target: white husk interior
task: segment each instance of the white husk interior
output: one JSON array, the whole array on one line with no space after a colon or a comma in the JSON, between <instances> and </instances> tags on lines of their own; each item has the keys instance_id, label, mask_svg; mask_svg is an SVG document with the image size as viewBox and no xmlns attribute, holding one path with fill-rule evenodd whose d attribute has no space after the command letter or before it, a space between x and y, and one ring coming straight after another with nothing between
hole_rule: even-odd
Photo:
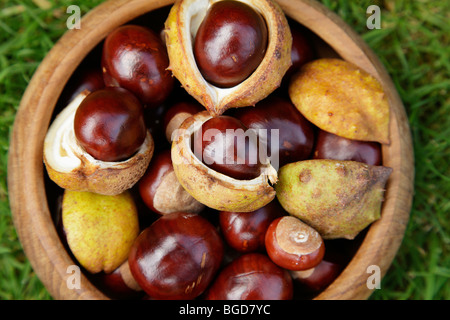
<instances>
[{"instance_id":1,"label":"white husk interior","mask_svg":"<svg viewBox=\"0 0 450 320\"><path fill-rule=\"evenodd\" d=\"M182 35L188 48L193 48L193 44L197 31L209 8L214 3L221 0L188 0L180 12L183 21L186 21L186 29L191 32L182 32ZM204 85L215 105L216 105L231 93L241 87L245 82L245 81L236 86L229 88L219 88L209 83L205 80L196 66L194 54L193 55L193 50L188 50L187 55L188 60L190 60L197 77ZM253 8L264 16L261 9L256 5L258 4L247 0L238 0ZM267 24L268 31L270 34L270 24Z\"/></svg>"},{"instance_id":2,"label":"white husk interior","mask_svg":"<svg viewBox=\"0 0 450 320\"><path fill-rule=\"evenodd\" d=\"M75 113L85 96L80 94L65 108L55 118L48 131L44 143L44 154L48 165L58 172L69 172L75 169L81 165L81 161L77 155L81 152L78 150L74 150L73 145L78 148L78 143L76 142L73 127Z\"/></svg>"},{"instance_id":3,"label":"white husk interior","mask_svg":"<svg viewBox=\"0 0 450 320\"><path fill-rule=\"evenodd\" d=\"M82 159L99 168L119 168L126 165L131 158L124 161L116 162L110 162L98 160L94 158L83 149L79 144L75 136L74 127L74 120L76 112L81 103L88 93L82 92L61 111L54 120L47 133L44 143L44 155L48 166L52 167L55 171L60 172L68 173L78 168L82 165ZM151 138L148 133L146 139L137 153L143 152L148 146Z\"/></svg>"}]
</instances>

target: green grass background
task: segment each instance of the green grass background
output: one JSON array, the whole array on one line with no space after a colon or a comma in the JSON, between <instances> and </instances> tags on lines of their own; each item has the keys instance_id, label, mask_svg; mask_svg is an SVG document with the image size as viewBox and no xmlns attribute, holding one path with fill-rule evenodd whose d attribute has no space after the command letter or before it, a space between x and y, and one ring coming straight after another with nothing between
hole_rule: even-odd
<instances>
[{"instance_id":1,"label":"green grass background","mask_svg":"<svg viewBox=\"0 0 450 320\"><path fill-rule=\"evenodd\" d=\"M446 300L450 298L450 227L450 169L450 100L448 95L450 87L450 2L438 0L366 1L322 0L324 4L337 14L359 33L379 57L389 72L405 105L412 131L416 167L414 200L410 219L402 245L379 290L375 290L370 299ZM66 30L67 6L74 4L80 6L82 15L102 1L98 0L0 0L0 300L25 299L52 299L33 271L23 251L12 223L7 186L7 161L9 141L15 115L22 95L38 65L57 40ZM370 30L366 28L366 8L374 3L381 8L381 29Z\"/></svg>"}]
</instances>

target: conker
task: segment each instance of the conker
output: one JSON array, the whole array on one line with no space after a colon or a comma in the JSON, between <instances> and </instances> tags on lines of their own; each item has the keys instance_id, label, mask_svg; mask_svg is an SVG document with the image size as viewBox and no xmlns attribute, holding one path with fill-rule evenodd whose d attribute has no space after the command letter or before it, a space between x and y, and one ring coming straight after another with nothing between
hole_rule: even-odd
<instances>
[{"instance_id":1,"label":"conker","mask_svg":"<svg viewBox=\"0 0 450 320\"><path fill-rule=\"evenodd\" d=\"M289 23L292 36L293 39L291 53L291 58L292 64L289 70L287 71L286 76L289 77L294 73L299 70L301 66L315 58L315 52L311 41L308 36L308 32L305 28L294 21L290 20Z\"/></svg>"},{"instance_id":2,"label":"conker","mask_svg":"<svg viewBox=\"0 0 450 320\"><path fill-rule=\"evenodd\" d=\"M233 116L240 120L247 128L254 129L265 143L267 147L267 154L270 155L271 163L274 167L278 163L280 167L288 163L304 160L309 158L313 149L315 137L314 127L296 108L288 99L278 96L273 95L257 103L255 107L247 107L236 110ZM263 139L262 133L265 135Z\"/></svg>"},{"instance_id":3,"label":"conker","mask_svg":"<svg viewBox=\"0 0 450 320\"><path fill-rule=\"evenodd\" d=\"M347 138L341 137L323 130L320 130L317 136L317 141L314 149L313 156L314 159L323 159L346 160L356 161L365 163L369 165L381 165L382 162L381 147L380 143L375 142L352 140Z\"/></svg>"},{"instance_id":4,"label":"conker","mask_svg":"<svg viewBox=\"0 0 450 320\"><path fill-rule=\"evenodd\" d=\"M206 293L204 298L208 300L288 300L293 298L293 283L290 274L285 270L274 264L266 255L259 253L247 253L235 259L222 270Z\"/></svg>"},{"instance_id":5,"label":"conker","mask_svg":"<svg viewBox=\"0 0 450 320\"><path fill-rule=\"evenodd\" d=\"M263 251L265 248L265 234L271 222L277 218L287 214L276 199L263 207L253 212L233 212L221 211L219 214L220 229L224 238L231 247L238 251L243 253L250 252Z\"/></svg>"},{"instance_id":6,"label":"conker","mask_svg":"<svg viewBox=\"0 0 450 320\"><path fill-rule=\"evenodd\" d=\"M163 118L169 107L164 103L152 108L144 108L144 117L147 128L151 135L154 141L155 147L155 152L169 148L170 148L170 144L168 142L165 137L163 123Z\"/></svg>"},{"instance_id":7,"label":"conker","mask_svg":"<svg viewBox=\"0 0 450 320\"><path fill-rule=\"evenodd\" d=\"M261 164L257 139L256 134L248 129L237 118L221 115L223 116L214 117L204 122L198 132L194 133L193 142L194 154L205 164L212 169L233 178L241 180L250 180L259 176L261 172Z\"/></svg>"},{"instance_id":8,"label":"conker","mask_svg":"<svg viewBox=\"0 0 450 320\"><path fill-rule=\"evenodd\" d=\"M197 102L185 101L180 101L171 106L167 111L164 116L163 125L167 141L172 142L172 136L174 131L178 129L183 121L189 117L197 113L206 110L203 106Z\"/></svg>"},{"instance_id":9,"label":"conker","mask_svg":"<svg viewBox=\"0 0 450 320\"><path fill-rule=\"evenodd\" d=\"M161 212L155 208L153 202L155 195L163 177L169 172L173 171L173 168L170 154L170 150L166 150L161 152L154 156L149 165L144 176L140 180L138 184L139 193L145 205L153 211L157 213L161 214Z\"/></svg>"},{"instance_id":10,"label":"conker","mask_svg":"<svg viewBox=\"0 0 450 320\"><path fill-rule=\"evenodd\" d=\"M306 270L315 267L322 261L325 251L324 241L318 232L297 218L292 216L284 216L273 221L268 228L265 238L265 242L267 253L273 262L282 267L289 270Z\"/></svg>"},{"instance_id":11,"label":"conker","mask_svg":"<svg viewBox=\"0 0 450 320\"><path fill-rule=\"evenodd\" d=\"M105 85L103 78L102 72L99 66L97 67L84 67L77 69L69 80L62 93L58 102L63 108L70 102L79 94L84 90L88 90L89 92L93 92L97 90L103 89Z\"/></svg>"},{"instance_id":12,"label":"conker","mask_svg":"<svg viewBox=\"0 0 450 320\"><path fill-rule=\"evenodd\" d=\"M76 138L85 151L98 160L107 161L119 161L124 160L132 156L139 148L143 143L146 137L147 131L144 119L142 106L139 100L131 93L127 90L122 88L114 88L110 87L95 91L89 94L81 103L76 112L74 120L74 130Z\"/></svg>"},{"instance_id":13,"label":"conker","mask_svg":"<svg viewBox=\"0 0 450 320\"><path fill-rule=\"evenodd\" d=\"M255 10L243 2L224 0L225 1L216 2L210 7L195 36L194 49L194 54L197 65L205 80L218 87L232 87L244 81L259 65L263 59L266 51L268 34L267 28L263 17Z\"/></svg>"},{"instance_id":14,"label":"conker","mask_svg":"<svg viewBox=\"0 0 450 320\"><path fill-rule=\"evenodd\" d=\"M294 282L294 287L303 293L317 293L323 290L331 284L339 275L345 266L345 259L339 254L333 253L327 252L321 262L314 268L302 271L291 271L290 273Z\"/></svg>"},{"instance_id":15,"label":"conker","mask_svg":"<svg viewBox=\"0 0 450 320\"><path fill-rule=\"evenodd\" d=\"M116 268L113 272L109 273L102 272L91 276L91 280L108 296L113 299L135 299L140 297L144 294L142 290L136 282L131 274L127 259L120 267Z\"/></svg>"},{"instance_id":16,"label":"conker","mask_svg":"<svg viewBox=\"0 0 450 320\"><path fill-rule=\"evenodd\" d=\"M116 29L107 36L104 42L102 57L102 65L105 84L109 86L116 86L126 88L135 94L146 107L154 107L164 102L170 93L173 87L174 81L171 74L167 69L169 66L169 61L166 49L160 38L155 32L148 28L142 26L132 25L124 25Z\"/></svg>"},{"instance_id":17,"label":"conker","mask_svg":"<svg viewBox=\"0 0 450 320\"><path fill-rule=\"evenodd\" d=\"M146 206L154 212L160 214L166 214L179 211L197 213L203 209L204 205L195 200L179 183L176 177L172 163L170 149L161 151L153 157L144 175L138 183L139 193Z\"/></svg>"},{"instance_id":18,"label":"conker","mask_svg":"<svg viewBox=\"0 0 450 320\"><path fill-rule=\"evenodd\" d=\"M217 272L223 257L223 243L215 227L209 222L197 214L178 212L162 216L140 234L131 248L129 255L129 263L131 272L139 285L152 299L193 299L202 294Z\"/></svg>"}]
</instances>

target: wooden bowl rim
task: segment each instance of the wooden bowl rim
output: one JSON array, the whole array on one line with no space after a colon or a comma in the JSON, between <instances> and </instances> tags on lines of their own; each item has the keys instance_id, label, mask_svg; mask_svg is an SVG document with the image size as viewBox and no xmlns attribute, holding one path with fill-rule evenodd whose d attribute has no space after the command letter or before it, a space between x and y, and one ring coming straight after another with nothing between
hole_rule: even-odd
<instances>
[{"instance_id":1,"label":"wooden bowl rim","mask_svg":"<svg viewBox=\"0 0 450 320\"><path fill-rule=\"evenodd\" d=\"M67 31L46 56L36 71L22 98L16 117L11 138L8 162L8 191L13 221L24 250L33 268L54 299L109 299L82 274L80 289L68 289L67 282L72 274L67 271L69 265L76 265L64 248L53 225L47 201L44 183L42 153L43 143L54 107L65 83L81 61L112 29L150 11L172 4L174 0L110 0L98 6L86 14L81 21L81 28ZM412 201L414 173L413 152L408 120L401 100L388 74L376 56L364 42L341 18L319 3L312 0L277 0L281 7L289 16L308 27L334 49L340 56L364 69L380 80L384 87L391 105L390 146L383 145L383 163L395 169L388 182L381 218L370 226L363 242L353 258L338 278L315 299L367 299L373 291L366 284L368 278L367 267L371 265L379 266L383 277L399 249L408 221Z\"/></svg>"}]
</instances>

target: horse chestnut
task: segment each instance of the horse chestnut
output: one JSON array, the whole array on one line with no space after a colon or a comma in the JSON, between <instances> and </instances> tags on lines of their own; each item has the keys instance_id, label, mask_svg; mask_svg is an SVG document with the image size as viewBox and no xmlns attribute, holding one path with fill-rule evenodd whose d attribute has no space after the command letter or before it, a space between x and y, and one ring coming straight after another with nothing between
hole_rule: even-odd
<instances>
[{"instance_id":1,"label":"horse chestnut","mask_svg":"<svg viewBox=\"0 0 450 320\"><path fill-rule=\"evenodd\" d=\"M320 130L317 137L317 142L313 154L313 159L323 159L346 160L356 161L365 163L369 165L381 165L382 161L381 152L381 145L377 142L361 141L348 139L322 130Z\"/></svg>"},{"instance_id":2,"label":"horse chestnut","mask_svg":"<svg viewBox=\"0 0 450 320\"><path fill-rule=\"evenodd\" d=\"M180 101L171 106L167 111L164 116L163 125L167 141L172 142L172 136L175 130L177 130L185 119L197 113L206 110L203 106L197 102L185 101Z\"/></svg>"},{"instance_id":3,"label":"horse chestnut","mask_svg":"<svg viewBox=\"0 0 450 320\"><path fill-rule=\"evenodd\" d=\"M307 270L299 271L290 271L295 287L303 293L317 293L323 290L333 282L339 275L345 266L345 260L341 254L335 252L331 252L328 250L321 262L315 267Z\"/></svg>"},{"instance_id":4,"label":"horse chestnut","mask_svg":"<svg viewBox=\"0 0 450 320\"><path fill-rule=\"evenodd\" d=\"M91 93L82 101L75 114L74 123L74 130L76 138L85 151L98 160L107 161L122 161L132 156L144 142L147 132L141 103L134 95L127 90L122 88L114 88L108 87Z\"/></svg>"},{"instance_id":5,"label":"horse chestnut","mask_svg":"<svg viewBox=\"0 0 450 320\"><path fill-rule=\"evenodd\" d=\"M102 272L90 276L90 280L94 283L108 296L113 299L126 299L126 300L139 298L143 295L143 291L136 282L130 272L129 267L127 259L120 267L116 268L113 272L109 273Z\"/></svg>"},{"instance_id":6,"label":"horse chestnut","mask_svg":"<svg viewBox=\"0 0 450 320\"><path fill-rule=\"evenodd\" d=\"M205 164L212 169L233 178L241 180L250 180L259 176L261 172L261 164L256 134L252 131L247 129L240 121L232 117L224 115L212 118L204 122L199 130L194 135L193 141L194 153Z\"/></svg>"},{"instance_id":7,"label":"horse chestnut","mask_svg":"<svg viewBox=\"0 0 450 320\"><path fill-rule=\"evenodd\" d=\"M236 250L244 253L248 252L263 251L265 247L265 234L271 222L277 218L282 216L286 213L277 200L273 200L268 204L258 210L251 212L233 212L221 211L219 214L219 220L220 226L223 236L229 245Z\"/></svg>"},{"instance_id":8,"label":"horse chestnut","mask_svg":"<svg viewBox=\"0 0 450 320\"><path fill-rule=\"evenodd\" d=\"M59 105L64 107L73 100L75 99L75 97L85 90L92 92L104 88L105 86L101 69L94 67L81 67L77 69L69 80L62 93L58 102Z\"/></svg>"},{"instance_id":9,"label":"horse chestnut","mask_svg":"<svg viewBox=\"0 0 450 320\"><path fill-rule=\"evenodd\" d=\"M134 242L129 254L129 264L131 272L139 285L152 299L193 299L202 294L215 275L222 261L224 249L222 241L215 227L208 221L197 214L180 212L164 215L143 231Z\"/></svg>"},{"instance_id":10,"label":"horse chestnut","mask_svg":"<svg viewBox=\"0 0 450 320\"><path fill-rule=\"evenodd\" d=\"M235 259L222 270L204 296L208 300L288 300L293 298L293 284L292 279L288 271L281 268L274 264L266 255L259 253L247 253Z\"/></svg>"},{"instance_id":11,"label":"horse chestnut","mask_svg":"<svg viewBox=\"0 0 450 320\"><path fill-rule=\"evenodd\" d=\"M125 25L116 29L108 35L104 42L101 65L102 63L104 81L106 85L126 88L135 94L145 106L155 107L164 102L170 93L173 87L174 81L171 74L167 69L169 66L169 61L166 49L159 36L149 28L135 25Z\"/></svg>"},{"instance_id":12,"label":"horse chestnut","mask_svg":"<svg viewBox=\"0 0 450 320\"><path fill-rule=\"evenodd\" d=\"M242 82L258 67L265 55L267 44L267 28L263 17L255 10L243 2L224 0L213 4L208 11L197 32L194 44L194 54L197 65L205 80L218 87L232 87Z\"/></svg>"},{"instance_id":13,"label":"horse chestnut","mask_svg":"<svg viewBox=\"0 0 450 320\"><path fill-rule=\"evenodd\" d=\"M315 137L314 127L295 107L289 100L281 97L273 95L257 103L255 107L240 108L232 115L243 123L246 127L256 130L262 140L266 140L267 151L271 159L271 164L275 166L278 163L280 167L288 163L304 160L309 158L313 149ZM267 136L262 138L263 133Z\"/></svg>"},{"instance_id":14,"label":"horse chestnut","mask_svg":"<svg viewBox=\"0 0 450 320\"><path fill-rule=\"evenodd\" d=\"M291 54L292 65L287 72L288 77L300 69L301 66L315 58L315 54L312 43L308 37L307 32L305 28L294 21L289 21L291 33L293 38Z\"/></svg>"},{"instance_id":15,"label":"horse chestnut","mask_svg":"<svg viewBox=\"0 0 450 320\"><path fill-rule=\"evenodd\" d=\"M145 205L154 212L158 214L166 214L179 211L197 213L204 209L204 205L194 199L179 183L174 172L170 149L161 151L153 157L144 175L140 180L138 184L139 193Z\"/></svg>"},{"instance_id":16,"label":"horse chestnut","mask_svg":"<svg viewBox=\"0 0 450 320\"><path fill-rule=\"evenodd\" d=\"M289 270L304 270L312 268L319 264L322 260L325 252L325 247L323 239L318 232L297 218L292 216L285 216L275 219L270 225L266 233L265 240L266 249L269 256L273 262L282 267Z\"/></svg>"}]
</instances>

